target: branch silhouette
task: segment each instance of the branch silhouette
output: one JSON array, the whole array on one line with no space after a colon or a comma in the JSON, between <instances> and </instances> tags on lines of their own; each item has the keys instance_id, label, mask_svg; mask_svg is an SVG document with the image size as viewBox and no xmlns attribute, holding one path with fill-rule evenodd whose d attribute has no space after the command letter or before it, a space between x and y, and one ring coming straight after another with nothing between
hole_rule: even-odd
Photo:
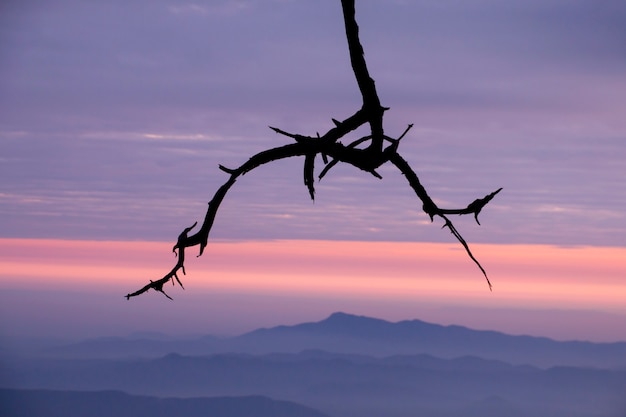
<instances>
[{"instance_id":1,"label":"branch silhouette","mask_svg":"<svg viewBox=\"0 0 626 417\"><path fill-rule=\"evenodd\" d=\"M184 289L178 275L179 270L184 274L185 248L199 246L199 257L203 254L218 210L227 193L239 177L262 165L283 159L300 156L304 157L303 180L311 199L315 198L315 180L314 176L316 157L320 155L325 165L318 177L320 181L337 163L346 163L369 173L378 178L382 178L376 169L389 161L403 174L421 202L423 211L433 220L437 217L443 218L444 224L461 244L468 255L482 272L491 290L492 286L485 270L472 253L467 243L447 215L473 214L478 225L478 215L485 206L502 188L474 201L464 208L452 209L438 207L428 194L412 167L398 152L400 141L414 125L409 125L399 137L393 138L385 135L383 127L383 115L389 108L381 106L374 80L370 77L358 33L359 29L356 21L354 0L341 0L346 34L351 64L363 101L362 107L352 115L343 120L331 119L334 125L322 135L317 134L315 137L291 133L275 127L270 127L275 133L291 138L294 142L257 153L241 165L233 169L219 164L219 168L229 176L228 180L218 189L209 203L205 217L199 230L193 234L188 235L197 223L185 229L179 236L173 250L177 257L177 263L167 274L157 281L151 281L139 290L126 295L127 300L153 289L172 299L162 288L168 282L177 283ZM338 141L364 124L369 124L370 134L345 145Z\"/></svg>"}]
</instances>

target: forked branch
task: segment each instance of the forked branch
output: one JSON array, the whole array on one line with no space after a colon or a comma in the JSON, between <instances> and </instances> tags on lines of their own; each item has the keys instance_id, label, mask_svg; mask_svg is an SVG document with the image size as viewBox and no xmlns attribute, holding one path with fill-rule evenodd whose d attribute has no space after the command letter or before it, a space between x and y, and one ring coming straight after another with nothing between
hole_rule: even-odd
<instances>
[{"instance_id":1,"label":"forked branch","mask_svg":"<svg viewBox=\"0 0 626 417\"><path fill-rule=\"evenodd\" d=\"M229 175L228 179L217 191L209 203L204 220L200 228L195 234L188 235L197 223L185 229L179 236L173 250L177 255L177 261L173 268L159 280L150 282L139 290L126 295L127 299L144 293L151 288L172 299L162 288L169 280L183 287L178 275L179 271L185 274L185 249L199 244L199 256L203 254L219 208L227 193L239 177L265 164L287 158L304 156L303 181L312 200L315 196L314 177L316 157L320 155L325 166L319 175L319 179L323 178L333 166L341 162L351 165L382 179L376 169L389 161L403 174L421 202L423 211L433 220L436 215L444 220L444 224L462 245L468 255L477 265L485 277L491 290L491 285L485 270L472 253L467 243L447 216L473 214L478 224L478 215L486 205L502 188L474 201L464 208L454 209L441 208L436 205L420 182L418 176L409 164L398 152L399 142L413 126L409 125L397 139L385 135L383 127L383 115L388 108L382 107L373 81L369 74L358 34L359 30L355 17L354 0L341 0L351 64L363 101L362 107L352 115L341 121L332 118L333 126L322 135L310 136L290 133L275 127L269 127L274 131L293 140L294 142L257 153L240 166L234 169L219 165L220 169ZM370 134L344 145L339 140L366 123L369 127Z\"/></svg>"}]
</instances>

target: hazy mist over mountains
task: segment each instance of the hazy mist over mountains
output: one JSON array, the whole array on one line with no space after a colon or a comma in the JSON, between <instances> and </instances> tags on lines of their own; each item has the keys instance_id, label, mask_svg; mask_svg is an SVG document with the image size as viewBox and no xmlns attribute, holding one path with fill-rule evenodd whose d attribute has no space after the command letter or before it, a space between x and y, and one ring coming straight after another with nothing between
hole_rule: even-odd
<instances>
[{"instance_id":1,"label":"hazy mist over mountains","mask_svg":"<svg viewBox=\"0 0 626 417\"><path fill-rule=\"evenodd\" d=\"M508 335L491 331L478 331L459 326L443 326L416 320L393 323L373 318L336 313L321 321L256 330L230 339L207 336L184 340L154 334L136 335L126 338L102 338L30 352L4 352L0 372L0 414L4 416L100 415L131 416L205 415L218 416L329 416L398 417L422 415L447 417L460 416L571 416L625 417L626 410L626 343L557 342L546 338ZM57 414L46 412L52 406Z\"/></svg>"}]
</instances>

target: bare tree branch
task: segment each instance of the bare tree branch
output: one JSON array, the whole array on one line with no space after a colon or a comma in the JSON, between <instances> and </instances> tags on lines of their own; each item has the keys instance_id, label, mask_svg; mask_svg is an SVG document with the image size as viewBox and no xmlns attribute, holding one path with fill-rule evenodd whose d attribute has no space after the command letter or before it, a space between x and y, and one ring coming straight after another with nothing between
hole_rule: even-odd
<instances>
[{"instance_id":1,"label":"bare tree branch","mask_svg":"<svg viewBox=\"0 0 626 417\"><path fill-rule=\"evenodd\" d=\"M384 134L383 123L383 115L388 108L382 107L374 83L368 71L362 46L358 37L359 30L355 16L354 0L341 0L351 65L363 100L362 108L342 121L332 118L333 126L323 135L316 134L315 137L290 133L275 127L270 127L273 131L295 142L263 151L254 155L241 165L234 169L219 165L220 170L229 175L228 180L218 189L209 203L202 225L196 233L189 237L189 232L196 226L197 222L183 231L179 236L173 250L177 255L177 261L171 271L157 281L152 281L137 291L127 294L127 300L153 289L172 299L163 289L164 285L171 280L173 284L177 283L183 287L178 275L178 270L185 274L185 248L200 245L199 256L203 254L208 242L208 238L220 206L227 193L239 177L265 164L287 158L304 156L303 171L304 184L311 198L315 197L314 177L316 156L321 155L325 166L317 178L322 179L332 167L341 162L354 166L377 177L382 178L375 170L389 161L403 174L421 202L423 210L433 222L435 215L444 219L444 224L461 244L468 255L482 272L491 290L492 287L485 270L472 253L467 243L447 216L473 214L478 225L478 215L488 202L503 189L501 188L482 198L476 199L465 208L453 209L441 208L436 205L420 182L418 176L409 164L397 151L400 141L414 125L410 124L396 140ZM370 134L343 145L339 140L364 124L369 124ZM385 148L385 141L390 144ZM329 163L327 157L333 158ZM363 148L358 146L364 144Z\"/></svg>"}]
</instances>

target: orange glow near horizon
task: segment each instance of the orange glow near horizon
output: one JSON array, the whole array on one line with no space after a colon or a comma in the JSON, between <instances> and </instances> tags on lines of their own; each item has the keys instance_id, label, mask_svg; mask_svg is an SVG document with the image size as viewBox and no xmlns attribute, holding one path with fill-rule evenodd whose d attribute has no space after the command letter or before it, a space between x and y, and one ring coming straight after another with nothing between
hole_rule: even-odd
<instances>
[{"instance_id":1,"label":"orange glow near horizon","mask_svg":"<svg viewBox=\"0 0 626 417\"><path fill-rule=\"evenodd\" d=\"M227 291L232 293L289 294L331 298L442 302L449 304L478 305L489 308L514 307L526 308L585 309L626 313L626 247L559 247L543 245L473 245L472 249L487 271L495 289L490 292L483 276L459 246L454 244L399 242L282 241L254 241L232 242L215 241L210 243L203 257L196 258L197 248L188 249L187 275L180 277L188 291ZM120 295L139 289L151 279L159 279L176 263L170 243L154 242L114 242L11 239L0 239L0 284L6 288L71 288L76 291L102 288L119 289ZM168 292L175 297L180 288L176 287ZM157 294L147 294L142 297L153 297Z\"/></svg>"}]
</instances>

